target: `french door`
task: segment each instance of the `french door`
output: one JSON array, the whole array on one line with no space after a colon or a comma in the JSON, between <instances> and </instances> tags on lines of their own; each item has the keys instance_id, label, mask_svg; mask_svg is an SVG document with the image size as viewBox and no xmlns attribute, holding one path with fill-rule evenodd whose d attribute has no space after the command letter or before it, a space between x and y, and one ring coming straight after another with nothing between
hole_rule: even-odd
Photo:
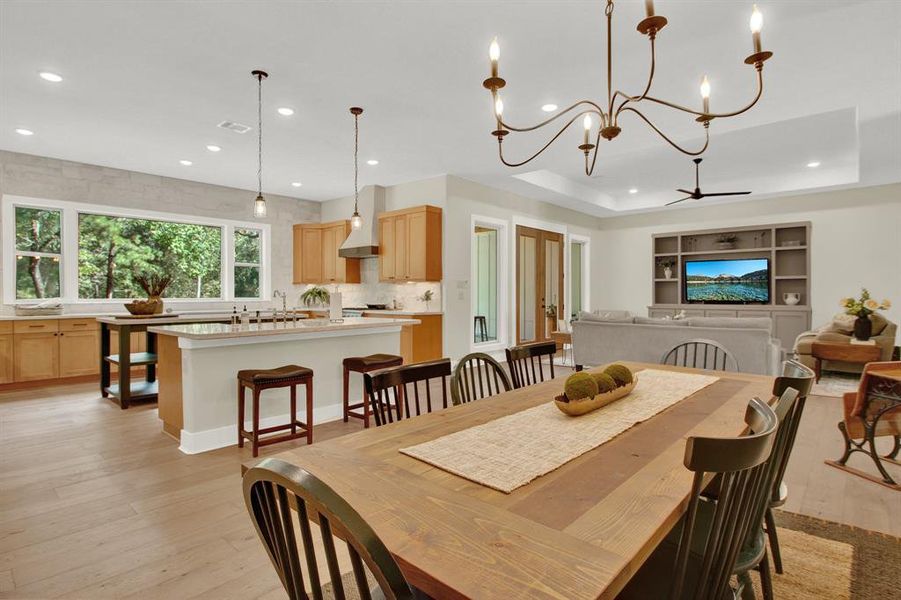
<instances>
[{"instance_id":1,"label":"french door","mask_svg":"<svg viewBox=\"0 0 901 600\"><path fill-rule=\"evenodd\" d=\"M516 236L516 335L518 344L550 339L551 332L557 329L557 320L562 318L565 313L563 304L564 292L564 238L563 234L517 225Z\"/></svg>"}]
</instances>

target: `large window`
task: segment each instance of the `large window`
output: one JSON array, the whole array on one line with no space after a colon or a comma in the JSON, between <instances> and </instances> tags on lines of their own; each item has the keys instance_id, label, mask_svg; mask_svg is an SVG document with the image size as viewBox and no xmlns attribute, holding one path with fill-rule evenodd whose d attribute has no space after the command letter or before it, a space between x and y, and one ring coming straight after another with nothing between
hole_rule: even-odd
<instances>
[{"instance_id":1,"label":"large window","mask_svg":"<svg viewBox=\"0 0 901 600\"><path fill-rule=\"evenodd\" d=\"M49 210L27 207L15 207L15 299L34 299L57 298L61 297L61 268L62 246L61 212L57 210ZM4 248L5 254L9 250Z\"/></svg>"},{"instance_id":2,"label":"large window","mask_svg":"<svg viewBox=\"0 0 901 600\"><path fill-rule=\"evenodd\" d=\"M144 294L132 277L137 274L171 275L173 279L166 291L166 296L174 298L196 298L217 299L222 296L221 267L222 227L84 213L79 213L78 220L78 294L80 299L123 299L140 297Z\"/></svg>"},{"instance_id":3,"label":"large window","mask_svg":"<svg viewBox=\"0 0 901 600\"><path fill-rule=\"evenodd\" d=\"M4 303L33 302L40 299L59 299L64 302L96 302L144 297L144 291L135 283L135 275L170 275L172 280L164 295L168 298L182 300L265 299L269 286L269 226L164 213L8 196L4 196L2 208Z\"/></svg>"},{"instance_id":4,"label":"large window","mask_svg":"<svg viewBox=\"0 0 901 600\"><path fill-rule=\"evenodd\" d=\"M480 351L491 351L504 346L507 333L506 303L509 274L507 270L507 235L508 223L503 220L473 215L471 219L471 274L470 278L471 312L471 334L472 346Z\"/></svg>"}]
</instances>

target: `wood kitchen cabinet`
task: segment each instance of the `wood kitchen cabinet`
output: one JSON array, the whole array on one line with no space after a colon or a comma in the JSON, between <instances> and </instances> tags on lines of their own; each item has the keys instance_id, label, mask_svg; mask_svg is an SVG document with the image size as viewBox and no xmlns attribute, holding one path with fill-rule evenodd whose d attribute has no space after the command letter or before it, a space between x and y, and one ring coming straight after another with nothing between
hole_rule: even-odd
<instances>
[{"instance_id":1,"label":"wood kitchen cabinet","mask_svg":"<svg viewBox=\"0 0 901 600\"><path fill-rule=\"evenodd\" d=\"M409 281L440 281L442 277L442 210L437 207L425 205L408 209L383 213L379 217L379 261L380 281L390 282Z\"/></svg>"},{"instance_id":2,"label":"wood kitchen cabinet","mask_svg":"<svg viewBox=\"0 0 901 600\"><path fill-rule=\"evenodd\" d=\"M98 326L94 318L78 318L74 319L46 319L5 322L0 325L0 384L48 380L96 374L99 370L97 358L99 350Z\"/></svg>"},{"instance_id":3,"label":"wood kitchen cabinet","mask_svg":"<svg viewBox=\"0 0 901 600\"><path fill-rule=\"evenodd\" d=\"M13 329L11 321L0 321L0 384L10 383L14 381L14 366Z\"/></svg>"},{"instance_id":4,"label":"wood kitchen cabinet","mask_svg":"<svg viewBox=\"0 0 901 600\"><path fill-rule=\"evenodd\" d=\"M58 378L59 366L59 353L58 332L47 331L39 333L18 333L14 335L14 381L19 382L52 379Z\"/></svg>"},{"instance_id":5,"label":"wood kitchen cabinet","mask_svg":"<svg viewBox=\"0 0 901 600\"><path fill-rule=\"evenodd\" d=\"M293 282L299 284L360 283L360 268L359 259L345 259L338 255L339 248L351 231L350 220L325 223L294 225Z\"/></svg>"}]
</instances>

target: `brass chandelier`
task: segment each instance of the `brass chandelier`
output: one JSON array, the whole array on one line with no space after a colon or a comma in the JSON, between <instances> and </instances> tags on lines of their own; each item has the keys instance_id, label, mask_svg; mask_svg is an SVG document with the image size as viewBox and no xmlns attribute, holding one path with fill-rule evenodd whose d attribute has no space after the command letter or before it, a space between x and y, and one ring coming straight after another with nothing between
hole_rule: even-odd
<instances>
[{"instance_id":1,"label":"brass chandelier","mask_svg":"<svg viewBox=\"0 0 901 600\"><path fill-rule=\"evenodd\" d=\"M647 85L642 93L634 96L612 88L612 23L614 0L607 0L605 11L607 26L607 90L606 109L601 103L582 99L534 126L516 128L503 120L504 105L498 90L506 86L506 81L498 75L499 46L496 39L490 45L491 76L482 83L491 92L497 128L491 133L497 138L500 161L506 166L519 167L536 158L560 137L581 116L584 130L583 143L577 147L585 155L585 173L590 176L594 171L601 137L610 142L620 134L619 118L622 113L630 112L639 116L649 127L680 152L692 156L700 155L707 149L709 142L709 125L712 120L740 115L753 107L761 97L763 89L762 64L773 56L772 52L762 50L760 35L763 17L755 5L750 19L753 47L753 53L744 60L745 64L753 65L757 73L758 88L755 96L745 107L729 112L716 113L710 111L709 100L711 88L705 75L700 86L702 105L700 110L679 105L650 95L655 71L655 40L658 33L667 23L667 18L655 14L653 0L645 0L646 17L638 23L637 30L650 40L651 59ZM697 116L695 120L703 126L705 133L705 142L699 150L685 149L670 138L635 106L647 101ZM550 140L536 152L524 160L510 163L503 155L503 139L511 132L531 132L552 123L562 117L570 117ZM592 143L593 116L599 120L599 127Z\"/></svg>"}]
</instances>

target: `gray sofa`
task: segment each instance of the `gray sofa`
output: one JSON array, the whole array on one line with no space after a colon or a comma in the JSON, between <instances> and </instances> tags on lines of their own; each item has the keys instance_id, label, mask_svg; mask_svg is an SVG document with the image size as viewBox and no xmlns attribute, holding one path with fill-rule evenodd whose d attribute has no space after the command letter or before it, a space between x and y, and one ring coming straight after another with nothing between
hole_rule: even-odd
<instances>
[{"instance_id":1,"label":"gray sofa","mask_svg":"<svg viewBox=\"0 0 901 600\"><path fill-rule=\"evenodd\" d=\"M777 374L783 357L781 346L772 335L772 322L770 318L693 317L679 320L656 319L632 316L624 311L604 311L596 314L584 313L572 325L572 340L575 365L594 366L621 360L658 363L665 352L678 343L697 338L707 339L719 342L735 356L741 373Z\"/></svg>"}]
</instances>

